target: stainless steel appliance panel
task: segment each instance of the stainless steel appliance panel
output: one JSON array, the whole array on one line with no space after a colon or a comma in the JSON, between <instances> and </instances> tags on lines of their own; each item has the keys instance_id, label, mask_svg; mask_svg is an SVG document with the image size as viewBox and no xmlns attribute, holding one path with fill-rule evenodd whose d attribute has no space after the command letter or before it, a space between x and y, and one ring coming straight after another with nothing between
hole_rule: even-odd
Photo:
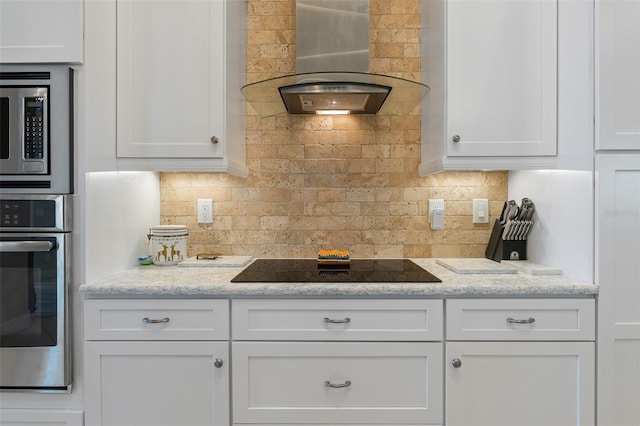
<instances>
[{"instance_id":1,"label":"stainless steel appliance panel","mask_svg":"<svg viewBox=\"0 0 640 426\"><path fill-rule=\"evenodd\" d=\"M73 193L73 86L73 70L65 65L12 65L0 64L0 193L31 194L64 194Z\"/></svg>"},{"instance_id":2,"label":"stainless steel appliance panel","mask_svg":"<svg viewBox=\"0 0 640 426\"><path fill-rule=\"evenodd\" d=\"M70 391L71 385L71 368L68 301L68 291L70 284L71 234L68 202L70 195L54 195L8 196L3 194L0 198L0 390L58 392ZM31 226L35 231L25 232Z\"/></svg>"}]
</instances>

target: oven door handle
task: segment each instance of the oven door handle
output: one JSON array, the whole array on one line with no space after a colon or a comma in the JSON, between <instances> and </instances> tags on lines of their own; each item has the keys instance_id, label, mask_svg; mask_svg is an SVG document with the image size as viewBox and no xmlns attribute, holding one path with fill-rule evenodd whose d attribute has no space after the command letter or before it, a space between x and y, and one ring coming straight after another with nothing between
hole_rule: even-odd
<instances>
[{"instance_id":1,"label":"oven door handle","mask_svg":"<svg viewBox=\"0 0 640 426\"><path fill-rule=\"evenodd\" d=\"M50 241L0 241L0 252L48 252L54 249L55 245Z\"/></svg>"}]
</instances>

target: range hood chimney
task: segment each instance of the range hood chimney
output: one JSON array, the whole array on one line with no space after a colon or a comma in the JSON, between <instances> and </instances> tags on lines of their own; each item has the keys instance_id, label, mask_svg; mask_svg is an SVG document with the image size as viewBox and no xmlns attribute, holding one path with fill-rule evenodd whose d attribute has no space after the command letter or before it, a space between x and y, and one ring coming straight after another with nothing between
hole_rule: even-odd
<instances>
[{"instance_id":1,"label":"range hood chimney","mask_svg":"<svg viewBox=\"0 0 640 426\"><path fill-rule=\"evenodd\" d=\"M397 115L407 114L425 97L429 90L426 85L397 77L369 73L369 0L296 0L296 74L278 77L246 85L241 90L247 100L262 117L287 113L292 114L374 114L380 111Z\"/></svg>"}]
</instances>

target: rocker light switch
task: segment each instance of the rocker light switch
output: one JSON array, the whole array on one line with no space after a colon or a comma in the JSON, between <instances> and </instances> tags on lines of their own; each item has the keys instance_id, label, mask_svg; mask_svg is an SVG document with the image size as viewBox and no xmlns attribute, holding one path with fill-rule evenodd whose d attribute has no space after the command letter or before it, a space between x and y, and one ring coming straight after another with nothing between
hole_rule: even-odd
<instances>
[{"instance_id":1,"label":"rocker light switch","mask_svg":"<svg viewBox=\"0 0 640 426\"><path fill-rule=\"evenodd\" d=\"M473 199L473 223L489 223L488 200L486 199Z\"/></svg>"}]
</instances>

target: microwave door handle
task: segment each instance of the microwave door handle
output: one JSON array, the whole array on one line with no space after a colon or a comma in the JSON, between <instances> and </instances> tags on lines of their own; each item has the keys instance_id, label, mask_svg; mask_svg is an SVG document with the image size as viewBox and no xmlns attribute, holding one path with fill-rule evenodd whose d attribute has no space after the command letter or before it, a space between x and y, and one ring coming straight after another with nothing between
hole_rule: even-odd
<instances>
[{"instance_id":1,"label":"microwave door handle","mask_svg":"<svg viewBox=\"0 0 640 426\"><path fill-rule=\"evenodd\" d=\"M49 241L0 241L0 252L47 252L51 251L54 247L53 243Z\"/></svg>"}]
</instances>

